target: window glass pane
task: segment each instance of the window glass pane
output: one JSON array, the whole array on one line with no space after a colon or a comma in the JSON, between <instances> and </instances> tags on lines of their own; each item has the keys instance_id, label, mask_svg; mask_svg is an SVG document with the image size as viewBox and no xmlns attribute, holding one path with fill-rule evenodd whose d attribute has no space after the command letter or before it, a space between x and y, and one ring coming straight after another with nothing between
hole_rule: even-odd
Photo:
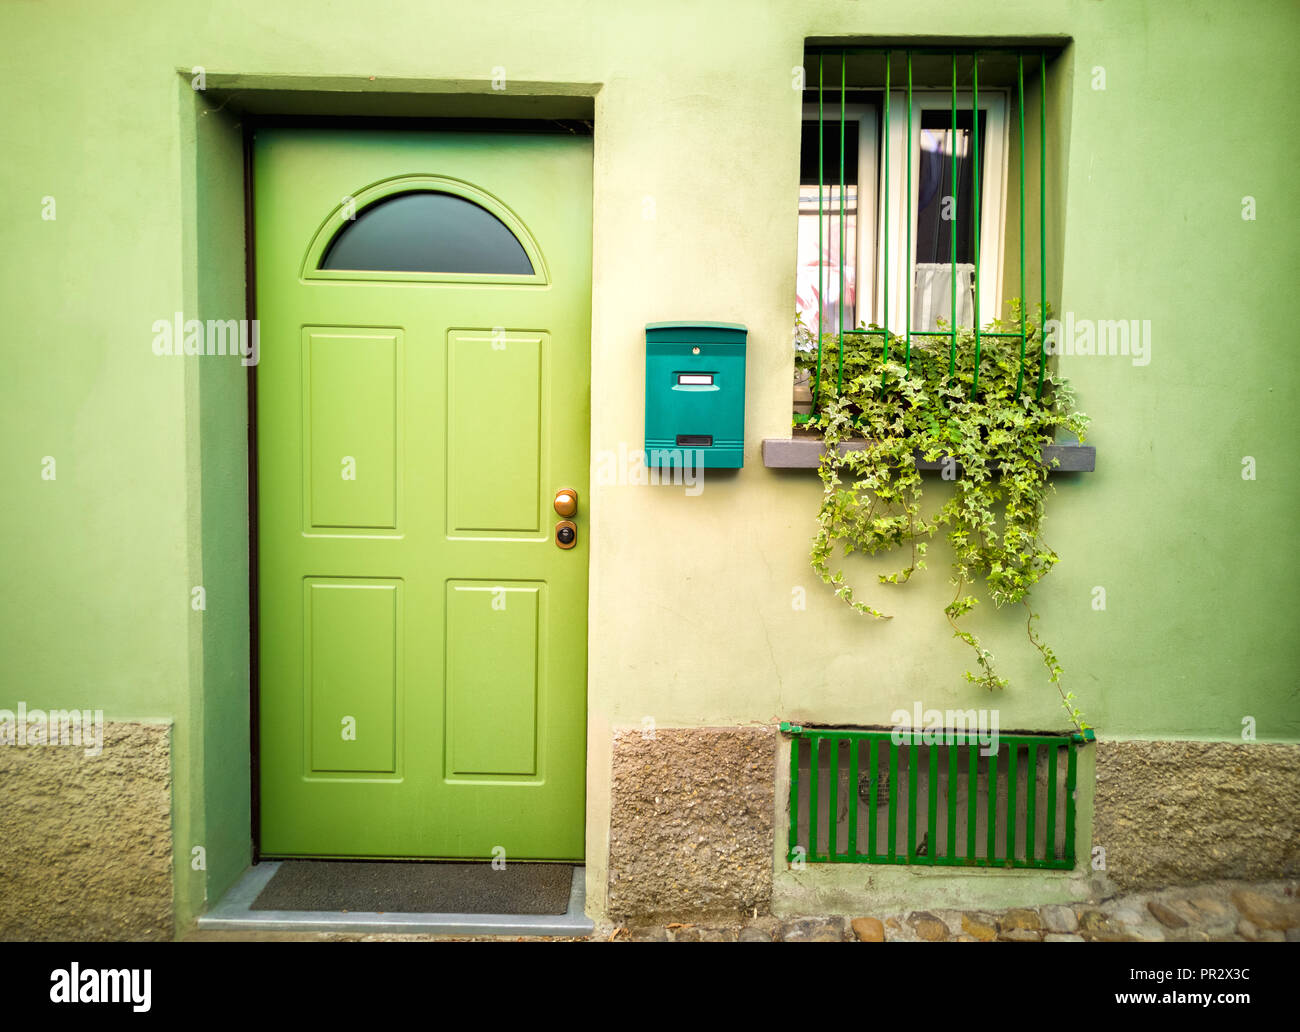
<instances>
[{"instance_id":1,"label":"window glass pane","mask_svg":"<svg viewBox=\"0 0 1300 1032\"><path fill-rule=\"evenodd\" d=\"M839 183L839 115L832 105L827 105L823 127L824 145L823 163L826 183ZM801 183L816 186L818 178L817 120L813 119L803 121L801 139ZM856 118L846 119L845 126L845 184L855 184L858 178L858 139L859 123Z\"/></svg>"},{"instance_id":2,"label":"window glass pane","mask_svg":"<svg viewBox=\"0 0 1300 1032\"><path fill-rule=\"evenodd\" d=\"M957 263L974 263L974 214L972 184L974 170L971 111L958 111L955 144L950 110L922 110L916 183L917 199L917 233L913 260L918 264L952 263L952 223L955 217L957 234ZM986 112L980 111L981 165L987 140ZM956 191L952 190L954 148L956 156Z\"/></svg>"},{"instance_id":3,"label":"window glass pane","mask_svg":"<svg viewBox=\"0 0 1300 1032\"><path fill-rule=\"evenodd\" d=\"M842 307L844 329L856 327L858 153L859 121L847 119L844 128L844 255L840 255L840 129L838 113L828 112L823 126L824 174L820 200L821 248L819 252L818 125L816 119L803 122L798 219L797 309L804 326L815 333L818 325L819 265L822 332L837 331ZM844 278L844 297L840 296L841 264Z\"/></svg>"},{"instance_id":4,"label":"window glass pane","mask_svg":"<svg viewBox=\"0 0 1300 1032\"><path fill-rule=\"evenodd\" d=\"M333 270L529 275L535 271L519 240L497 217L475 203L454 195L429 191L393 195L363 210L339 231L323 256L319 268Z\"/></svg>"}]
</instances>

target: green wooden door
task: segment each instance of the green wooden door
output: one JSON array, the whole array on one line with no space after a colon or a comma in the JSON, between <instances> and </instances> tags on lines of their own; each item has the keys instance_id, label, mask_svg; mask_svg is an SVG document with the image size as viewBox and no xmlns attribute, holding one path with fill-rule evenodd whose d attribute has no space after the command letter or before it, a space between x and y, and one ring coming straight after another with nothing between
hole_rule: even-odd
<instances>
[{"instance_id":1,"label":"green wooden door","mask_svg":"<svg viewBox=\"0 0 1300 1032\"><path fill-rule=\"evenodd\" d=\"M261 129L254 141L256 308L260 324L260 360L256 368L258 524L260 828L266 856L482 858L581 859L584 829L591 210L592 140L579 136ZM557 547L555 495L564 488L578 493L575 547Z\"/></svg>"}]
</instances>

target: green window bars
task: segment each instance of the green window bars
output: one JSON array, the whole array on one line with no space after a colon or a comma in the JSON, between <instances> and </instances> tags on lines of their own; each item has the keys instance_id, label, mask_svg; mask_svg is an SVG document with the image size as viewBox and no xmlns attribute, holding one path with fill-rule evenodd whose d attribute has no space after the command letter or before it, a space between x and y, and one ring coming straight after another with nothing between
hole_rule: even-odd
<instances>
[{"instance_id":1,"label":"green window bars","mask_svg":"<svg viewBox=\"0 0 1300 1032\"><path fill-rule=\"evenodd\" d=\"M1016 393L1024 388L1027 363L1041 397L1046 364L1047 270L1046 236L1047 52L1014 48L813 47L808 52L807 66L816 68L817 147L816 374L812 381L811 415L795 415L799 423L816 419L823 380L823 337L832 333L838 341L837 396L844 388L845 341L879 339L883 359L889 360L890 330L891 282L899 283L890 244L891 192L898 189L889 152L896 119L905 117L906 159L903 213L906 231L903 260L903 331L904 365L911 369L913 337L950 338L949 375L956 371L958 342L959 224L972 242L973 280L973 322L975 367L971 388L972 398L978 389L982 339L991 336L1020 339L1020 362ZM1017 133L1020 328L1013 332L985 331L981 318L981 242L981 64L990 61L995 65L998 96L1014 92ZM946 214L951 286L947 330L914 327L916 188L914 142L918 142L914 90L947 89L951 130L947 185L951 211ZM870 191L878 190L883 227L877 238L863 243L880 251L879 329L844 325L853 284L848 283L848 221L862 219ZM1037 78L1038 301L1037 355L1027 354L1031 334L1026 287L1026 157L1031 145L1026 133L1026 77L1032 89ZM856 189L845 177L849 96L876 95L882 90L882 166L878 184L870 179L873 162L865 167L859 162ZM969 216L956 201L964 183L959 171L959 124L968 138L972 167ZM827 244L835 245L832 229L838 202L838 251L833 270L827 269ZM896 72L905 77L906 112L895 110ZM827 182L827 128L839 179ZM970 96L969 112L959 111L959 73ZM868 81L850 86L849 65L854 60ZM837 288L833 319L828 326L826 290ZM857 297L853 314L858 322L862 299ZM804 165L811 177L811 155L805 152ZM917 80L915 65L923 68L924 82ZM861 120L858 133L868 132L868 124Z\"/></svg>"},{"instance_id":2,"label":"green window bars","mask_svg":"<svg viewBox=\"0 0 1300 1032\"><path fill-rule=\"evenodd\" d=\"M809 728L783 723L780 729L791 738L788 861L1050 869L1075 868L1075 793L1077 782L1077 752L1086 735L982 735L973 731L900 732Z\"/></svg>"}]
</instances>

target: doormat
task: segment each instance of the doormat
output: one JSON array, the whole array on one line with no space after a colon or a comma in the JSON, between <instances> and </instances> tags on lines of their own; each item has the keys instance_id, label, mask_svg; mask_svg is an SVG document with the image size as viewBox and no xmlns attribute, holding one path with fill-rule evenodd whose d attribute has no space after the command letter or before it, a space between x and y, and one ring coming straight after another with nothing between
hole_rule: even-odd
<instances>
[{"instance_id":1,"label":"doormat","mask_svg":"<svg viewBox=\"0 0 1300 1032\"><path fill-rule=\"evenodd\" d=\"M285 860L251 906L251 910L538 915L561 915L567 912L573 875L572 864L510 863L497 871L488 863L384 862Z\"/></svg>"}]
</instances>

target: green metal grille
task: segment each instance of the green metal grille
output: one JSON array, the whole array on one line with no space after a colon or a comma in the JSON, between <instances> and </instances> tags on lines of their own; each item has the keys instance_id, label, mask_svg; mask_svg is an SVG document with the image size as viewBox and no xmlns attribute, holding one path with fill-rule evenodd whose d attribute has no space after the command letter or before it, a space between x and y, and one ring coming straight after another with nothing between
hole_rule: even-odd
<instances>
[{"instance_id":1,"label":"green metal grille","mask_svg":"<svg viewBox=\"0 0 1300 1032\"><path fill-rule=\"evenodd\" d=\"M1051 869L1072 869L1075 864L1075 797L1078 747L1087 739L1082 735L998 735L994 742L967 731L894 732L817 729L781 724L781 730L791 736L788 860L821 863L860 863Z\"/></svg>"},{"instance_id":2,"label":"green metal grille","mask_svg":"<svg viewBox=\"0 0 1300 1032\"><path fill-rule=\"evenodd\" d=\"M979 110L979 71L981 55L1010 54L1015 58L1019 170L1019 222L1021 325L1017 332L983 331L980 306L980 189L973 186L974 288L973 295L974 367L970 396L977 395L982 338L993 336L1020 340L1020 356L1017 393L1023 388L1027 363L1041 398L1046 365L1047 273L1046 246L1047 176L1047 53L1033 48L901 48L873 47L812 47L807 54L817 69L818 147L818 261L817 363L810 414L795 413L796 423L815 422L821 398L823 334L834 332L838 341L837 395L843 391L845 340L879 338L883 358L889 358L889 329L844 327L845 267L845 131L848 58L856 54L884 55L883 82L864 84L866 88L883 88L883 235L882 324L889 327L889 284L892 272L889 253L890 179L889 149L892 117L905 117L907 142L906 183L907 237L905 260L907 289L905 293L904 363L910 370L912 337L951 337L949 375L955 375L958 343L957 310L957 234L961 212L950 220L952 268L951 327L945 333L912 329L913 242L912 237L914 56L945 56L949 62L953 138L958 132L958 65L969 70L974 168L980 169ZM823 219L830 220L823 200L826 188L825 141L828 59L833 73L838 64L838 93L835 104L839 128L839 299L836 327L824 326ZM1038 178L1039 232L1039 322L1033 335L1029 326L1025 278L1026 196L1026 67L1031 80L1037 75L1039 94ZM895 66L906 76L906 113L894 115L890 108ZM957 154L953 147L952 190L956 196ZM1036 356L1027 355L1031 335L1037 338Z\"/></svg>"}]
</instances>

